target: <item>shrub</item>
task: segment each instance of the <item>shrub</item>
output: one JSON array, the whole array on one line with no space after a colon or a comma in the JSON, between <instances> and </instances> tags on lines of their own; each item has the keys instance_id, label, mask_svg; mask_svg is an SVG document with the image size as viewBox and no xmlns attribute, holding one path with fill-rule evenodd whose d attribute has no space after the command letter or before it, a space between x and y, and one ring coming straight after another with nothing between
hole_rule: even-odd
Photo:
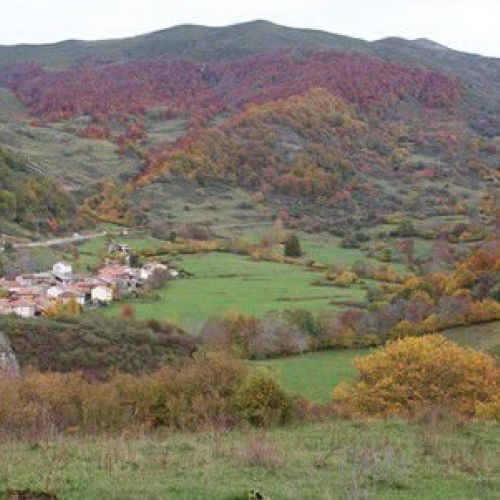
<instances>
[{"instance_id":1,"label":"shrub","mask_svg":"<svg viewBox=\"0 0 500 500\"><path fill-rule=\"evenodd\" d=\"M476 406L476 415L478 418L490 420L500 421L500 390L494 397L491 401L487 402L479 402Z\"/></svg>"},{"instance_id":2,"label":"shrub","mask_svg":"<svg viewBox=\"0 0 500 500\"><path fill-rule=\"evenodd\" d=\"M334 391L334 398L347 413L358 415L382 415L412 413L425 406L441 405L466 415L472 415L477 403L488 403L495 395L500 387L500 368L492 357L460 346L447 340L441 335L436 334L418 338L410 337L393 342L383 349L369 356L355 360L358 376L355 381L343 384Z\"/></svg>"},{"instance_id":3,"label":"shrub","mask_svg":"<svg viewBox=\"0 0 500 500\"><path fill-rule=\"evenodd\" d=\"M344 270L338 277L334 279L333 283L338 286L345 287L349 286L356 283L358 281L358 277L355 272L348 270Z\"/></svg>"},{"instance_id":4,"label":"shrub","mask_svg":"<svg viewBox=\"0 0 500 500\"><path fill-rule=\"evenodd\" d=\"M18 378L8 374L0 376L0 434L12 436L39 437L67 431L77 432L120 431L141 427L164 427L189 430L200 430L208 428L229 428L241 423L259 426L289 421L295 401L283 391L271 372L262 370L252 373L248 364L219 351L197 354L177 369L165 367L155 373L142 375L116 374L106 382L90 381L79 372L65 374L55 373L25 372Z\"/></svg>"},{"instance_id":5,"label":"shrub","mask_svg":"<svg viewBox=\"0 0 500 500\"><path fill-rule=\"evenodd\" d=\"M164 402L159 406L157 423L171 427L190 429L199 429L215 425L222 426L229 426L235 424L235 419L231 406L231 399L246 376L248 368L245 362L234 358L222 351L198 352L193 358L185 363L179 371L164 370L158 375L163 384L164 394L163 398Z\"/></svg>"},{"instance_id":6,"label":"shrub","mask_svg":"<svg viewBox=\"0 0 500 500\"><path fill-rule=\"evenodd\" d=\"M282 424L289 420L292 412L292 403L291 399L283 390L280 386L273 373L267 369L259 369L248 374L245 378L235 394L232 401L236 416L242 420L258 426L274 424L278 423Z\"/></svg>"}]
</instances>

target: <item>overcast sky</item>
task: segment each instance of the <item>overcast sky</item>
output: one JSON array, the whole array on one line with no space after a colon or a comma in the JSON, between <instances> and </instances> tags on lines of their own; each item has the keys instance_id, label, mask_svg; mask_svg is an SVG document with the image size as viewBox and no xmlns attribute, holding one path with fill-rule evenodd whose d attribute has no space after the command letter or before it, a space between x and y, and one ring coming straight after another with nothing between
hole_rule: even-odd
<instances>
[{"instance_id":1,"label":"overcast sky","mask_svg":"<svg viewBox=\"0 0 500 500\"><path fill-rule=\"evenodd\" d=\"M131 36L185 23L192 23L217 26L257 19L265 19L289 26L315 28L371 40L393 35L409 38L428 38L455 49L500 57L500 0L267 0L11 0L0 0L0 44L31 43L48 43L70 38L90 40Z\"/></svg>"}]
</instances>

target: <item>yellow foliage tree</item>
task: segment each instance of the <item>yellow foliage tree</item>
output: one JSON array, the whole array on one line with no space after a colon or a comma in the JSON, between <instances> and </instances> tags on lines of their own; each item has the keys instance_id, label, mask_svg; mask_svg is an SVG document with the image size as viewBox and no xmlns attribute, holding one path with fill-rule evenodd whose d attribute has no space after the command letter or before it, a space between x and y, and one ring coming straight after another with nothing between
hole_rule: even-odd
<instances>
[{"instance_id":1,"label":"yellow foliage tree","mask_svg":"<svg viewBox=\"0 0 500 500\"><path fill-rule=\"evenodd\" d=\"M371 355L356 359L356 367L358 375L355 381L342 384L333 393L334 398L343 410L352 415L367 416L383 416L391 414L409 414L423 407L437 405L444 406L466 415L473 415L478 403L488 403L494 399L500 388L500 368L493 357L458 345L437 334L420 337L410 337L393 342L383 349Z\"/></svg>"}]
</instances>

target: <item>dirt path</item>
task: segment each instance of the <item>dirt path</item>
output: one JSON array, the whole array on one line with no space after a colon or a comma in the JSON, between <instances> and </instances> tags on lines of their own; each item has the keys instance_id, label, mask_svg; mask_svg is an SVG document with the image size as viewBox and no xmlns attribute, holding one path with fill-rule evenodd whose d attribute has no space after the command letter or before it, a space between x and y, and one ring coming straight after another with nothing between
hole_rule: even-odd
<instances>
[{"instance_id":1,"label":"dirt path","mask_svg":"<svg viewBox=\"0 0 500 500\"><path fill-rule=\"evenodd\" d=\"M105 236L107 233L105 230L100 232L96 232L59 238L54 238L40 241L25 243L14 244L14 248L24 248L45 247L68 243L80 242Z\"/></svg>"}]
</instances>

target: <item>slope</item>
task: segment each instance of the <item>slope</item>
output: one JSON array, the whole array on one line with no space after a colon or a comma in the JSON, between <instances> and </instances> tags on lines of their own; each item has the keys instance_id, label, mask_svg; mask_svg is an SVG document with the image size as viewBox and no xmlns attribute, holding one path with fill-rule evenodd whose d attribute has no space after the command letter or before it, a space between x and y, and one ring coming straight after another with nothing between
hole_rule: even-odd
<instances>
[{"instance_id":1,"label":"slope","mask_svg":"<svg viewBox=\"0 0 500 500\"><path fill-rule=\"evenodd\" d=\"M29 230L39 232L56 232L60 229L67 230L72 225L76 210L74 200L52 179L37 175L32 166L20 160L7 151L0 148L0 219L4 227L0 227L0 231L4 232L9 223L16 224Z\"/></svg>"}]
</instances>

